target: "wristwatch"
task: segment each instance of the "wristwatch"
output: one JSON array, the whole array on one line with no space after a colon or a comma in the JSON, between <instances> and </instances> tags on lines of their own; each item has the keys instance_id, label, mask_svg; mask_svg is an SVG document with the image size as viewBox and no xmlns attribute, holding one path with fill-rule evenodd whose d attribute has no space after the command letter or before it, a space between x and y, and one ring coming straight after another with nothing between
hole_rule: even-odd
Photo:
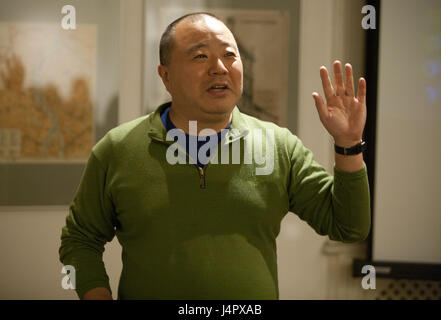
<instances>
[{"instance_id":1,"label":"wristwatch","mask_svg":"<svg viewBox=\"0 0 441 320\"><path fill-rule=\"evenodd\" d=\"M335 145L334 146L335 152L339 154L346 155L356 155L366 150L366 143L365 141L361 141L361 142L353 146L349 147L343 147Z\"/></svg>"}]
</instances>

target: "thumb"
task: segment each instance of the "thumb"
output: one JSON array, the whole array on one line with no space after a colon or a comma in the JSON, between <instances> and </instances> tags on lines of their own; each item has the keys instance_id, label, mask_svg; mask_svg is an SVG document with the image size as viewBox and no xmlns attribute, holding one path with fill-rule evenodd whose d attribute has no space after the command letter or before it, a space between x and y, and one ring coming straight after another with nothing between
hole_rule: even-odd
<instances>
[{"instance_id":1,"label":"thumb","mask_svg":"<svg viewBox=\"0 0 441 320\"><path fill-rule=\"evenodd\" d=\"M315 103L320 119L326 119L328 116L328 111L321 96L316 92L313 92L312 94L313 100L314 98Z\"/></svg>"}]
</instances>

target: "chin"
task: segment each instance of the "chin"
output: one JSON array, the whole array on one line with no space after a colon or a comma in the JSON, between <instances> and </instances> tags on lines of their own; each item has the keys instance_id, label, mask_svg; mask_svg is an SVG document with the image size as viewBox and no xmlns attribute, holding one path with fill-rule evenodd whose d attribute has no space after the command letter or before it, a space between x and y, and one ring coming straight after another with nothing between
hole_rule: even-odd
<instances>
[{"instance_id":1,"label":"chin","mask_svg":"<svg viewBox=\"0 0 441 320\"><path fill-rule=\"evenodd\" d=\"M222 114L231 113L235 106L235 104L213 104L208 107L209 108L205 108L206 113L217 114Z\"/></svg>"},{"instance_id":2,"label":"chin","mask_svg":"<svg viewBox=\"0 0 441 320\"><path fill-rule=\"evenodd\" d=\"M233 110L235 106L237 101L232 99L218 99L216 102L216 99L210 99L207 103L205 108L203 110L209 113L222 114L229 113Z\"/></svg>"}]
</instances>

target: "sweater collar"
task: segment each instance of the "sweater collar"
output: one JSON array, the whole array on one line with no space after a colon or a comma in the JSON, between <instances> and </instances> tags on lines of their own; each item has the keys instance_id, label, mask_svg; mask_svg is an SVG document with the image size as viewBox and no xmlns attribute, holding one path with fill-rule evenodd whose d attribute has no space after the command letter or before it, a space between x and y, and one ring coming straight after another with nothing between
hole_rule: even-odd
<instances>
[{"instance_id":1,"label":"sweater collar","mask_svg":"<svg viewBox=\"0 0 441 320\"><path fill-rule=\"evenodd\" d=\"M163 110L171 105L171 102L168 102L161 105L147 118L148 124L148 134L151 138L162 142L169 143L173 143L173 141L167 141L166 136L167 132L162 122L161 118L161 114ZM228 131L223 140L226 144L246 136L249 132L247 122L245 118L239 110L237 106L235 106L232 112L232 120L231 125Z\"/></svg>"}]
</instances>

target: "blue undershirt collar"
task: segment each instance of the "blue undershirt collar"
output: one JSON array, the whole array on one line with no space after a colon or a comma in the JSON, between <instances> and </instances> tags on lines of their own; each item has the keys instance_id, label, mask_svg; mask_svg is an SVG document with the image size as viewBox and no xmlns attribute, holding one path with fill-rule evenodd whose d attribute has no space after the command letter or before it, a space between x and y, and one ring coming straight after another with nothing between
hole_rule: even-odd
<instances>
[{"instance_id":1,"label":"blue undershirt collar","mask_svg":"<svg viewBox=\"0 0 441 320\"><path fill-rule=\"evenodd\" d=\"M164 126L167 132L171 130L176 128L176 127L171 120L169 114L169 112L171 105L170 105L162 111L161 115L161 119ZM211 141L214 137L214 135L210 136L208 136L206 140L202 141L196 140L197 142L197 152L199 155L199 149L205 144L209 141ZM219 143L222 139L226 132L225 130L222 130L216 134L217 136L217 142ZM189 154L189 143L190 135L186 133L185 132L186 138L186 146L185 144L187 154ZM197 165L202 168L204 167L204 164L200 163L199 159L197 159ZM231 121L226 128L227 129L229 129L231 125ZM207 156L210 156L210 150L207 151ZM177 139L177 137L175 137L175 142Z\"/></svg>"}]
</instances>

